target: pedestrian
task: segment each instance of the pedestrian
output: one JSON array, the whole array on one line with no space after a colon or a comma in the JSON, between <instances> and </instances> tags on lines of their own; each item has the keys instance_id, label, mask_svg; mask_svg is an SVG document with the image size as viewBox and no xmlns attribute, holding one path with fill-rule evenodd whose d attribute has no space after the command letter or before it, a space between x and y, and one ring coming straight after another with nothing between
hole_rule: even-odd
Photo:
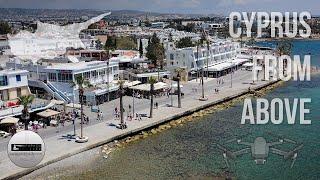
<instances>
[{"instance_id":1,"label":"pedestrian","mask_svg":"<svg viewBox=\"0 0 320 180\"><path fill-rule=\"evenodd\" d=\"M103 114L101 110L100 113L100 120L103 120Z\"/></svg>"},{"instance_id":2,"label":"pedestrian","mask_svg":"<svg viewBox=\"0 0 320 180\"><path fill-rule=\"evenodd\" d=\"M117 106L114 110L114 115L116 119L118 115L118 113Z\"/></svg>"},{"instance_id":3,"label":"pedestrian","mask_svg":"<svg viewBox=\"0 0 320 180\"><path fill-rule=\"evenodd\" d=\"M129 108L129 114L131 111L131 105L129 103L128 110Z\"/></svg>"},{"instance_id":4,"label":"pedestrian","mask_svg":"<svg viewBox=\"0 0 320 180\"><path fill-rule=\"evenodd\" d=\"M88 126L89 122L89 118L90 117L86 116L86 123Z\"/></svg>"},{"instance_id":5,"label":"pedestrian","mask_svg":"<svg viewBox=\"0 0 320 180\"><path fill-rule=\"evenodd\" d=\"M98 109L97 116L97 121L101 120L100 119L100 111Z\"/></svg>"},{"instance_id":6,"label":"pedestrian","mask_svg":"<svg viewBox=\"0 0 320 180\"><path fill-rule=\"evenodd\" d=\"M46 124L47 123L43 122L42 127L44 130L46 128Z\"/></svg>"},{"instance_id":7,"label":"pedestrian","mask_svg":"<svg viewBox=\"0 0 320 180\"><path fill-rule=\"evenodd\" d=\"M156 102L155 105L156 109L158 109L158 102Z\"/></svg>"}]
</instances>

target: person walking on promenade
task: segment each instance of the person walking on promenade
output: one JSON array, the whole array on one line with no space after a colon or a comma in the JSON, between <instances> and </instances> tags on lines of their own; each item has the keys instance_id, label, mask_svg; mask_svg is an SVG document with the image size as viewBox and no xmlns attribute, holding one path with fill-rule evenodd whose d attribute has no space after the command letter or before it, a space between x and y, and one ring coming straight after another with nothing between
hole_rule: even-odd
<instances>
[{"instance_id":1,"label":"person walking on promenade","mask_svg":"<svg viewBox=\"0 0 320 180\"><path fill-rule=\"evenodd\" d=\"M104 115L103 114L101 110L100 112L100 120L103 120Z\"/></svg>"},{"instance_id":2,"label":"person walking on promenade","mask_svg":"<svg viewBox=\"0 0 320 180\"><path fill-rule=\"evenodd\" d=\"M100 110L98 110L97 115L97 119L95 120L99 121L100 119Z\"/></svg>"},{"instance_id":3,"label":"person walking on promenade","mask_svg":"<svg viewBox=\"0 0 320 180\"><path fill-rule=\"evenodd\" d=\"M131 105L129 103L128 110L130 114L131 112Z\"/></svg>"},{"instance_id":4,"label":"person walking on promenade","mask_svg":"<svg viewBox=\"0 0 320 180\"><path fill-rule=\"evenodd\" d=\"M89 118L90 117L86 116L86 123L88 126L89 122Z\"/></svg>"},{"instance_id":5,"label":"person walking on promenade","mask_svg":"<svg viewBox=\"0 0 320 180\"><path fill-rule=\"evenodd\" d=\"M118 110L116 106L114 110L114 115L117 120L118 117Z\"/></svg>"}]
</instances>

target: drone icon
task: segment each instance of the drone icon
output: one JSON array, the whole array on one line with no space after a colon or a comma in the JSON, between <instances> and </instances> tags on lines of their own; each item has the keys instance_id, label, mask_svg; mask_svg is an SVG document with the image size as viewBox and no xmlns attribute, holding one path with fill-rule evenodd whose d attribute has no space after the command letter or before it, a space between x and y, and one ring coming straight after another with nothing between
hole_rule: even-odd
<instances>
[{"instance_id":1,"label":"drone icon","mask_svg":"<svg viewBox=\"0 0 320 180\"><path fill-rule=\"evenodd\" d=\"M228 159L234 159L242 155L251 153L251 156L254 160L257 165L261 165L265 164L267 159L269 155L269 153L275 154L283 157L284 160L291 160L292 162L290 168L292 168L296 160L298 155L298 151L303 147L303 144L290 139L275 135L269 133L270 135L278 137L278 141L274 142L267 142L265 138L261 137L257 137L254 141L253 143L247 142L243 142L241 138L234 138L225 142L224 144L235 142L239 145L242 145L249 146L245 148L237 151L232 151L220 144L216 144L219 149L223 151L223 157L228 168L229 166L230 168ZM274 147L274 146L283 144L285 143L290 143L296 145L294 149L290 151L285 151L275 148Z\"/></svg>"}]
</instances>

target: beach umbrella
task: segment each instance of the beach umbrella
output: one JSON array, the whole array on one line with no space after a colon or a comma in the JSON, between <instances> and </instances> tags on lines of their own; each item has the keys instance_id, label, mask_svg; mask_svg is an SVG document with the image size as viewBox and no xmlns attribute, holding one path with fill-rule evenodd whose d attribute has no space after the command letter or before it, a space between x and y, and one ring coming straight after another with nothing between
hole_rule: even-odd
<instances>
[{"instance_id":1,"label":"beach umbrella","mask_svg":"<svg viewBox=\"0 0 320 180\"><path fill-rule=\"evenodd\" d=\"M0 124L14 124L18 123L19 119L14 117L7 117L3 119L0 121Z\"/></svg>"}]
</instances>

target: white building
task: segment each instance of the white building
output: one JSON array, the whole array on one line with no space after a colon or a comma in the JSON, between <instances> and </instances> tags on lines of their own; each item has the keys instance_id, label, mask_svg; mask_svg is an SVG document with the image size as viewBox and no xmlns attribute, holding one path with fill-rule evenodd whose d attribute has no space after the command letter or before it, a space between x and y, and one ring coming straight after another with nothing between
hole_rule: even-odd
<instances>
[{"instance_id":1,"label":"white building","mask_svg":"<svg viewBox=\"0 0 320 180\"><path fill-rule=\"evenodd\" d=\"M118 80L119 75L118 74L119 67L117 62L97 61L93 61L87 62L83 61L77 62L62 62L56 60L57 62L53 61L49 62L43 62L39 64L25 63L17 61L11 61L6 64L8 68L25 69L29 71L29 84L32 90L42 90L60 100L67 102L78 102L78 91L77 86L73 86L76 82L76 77L81 74L93 86L97 87L89 93L91 101L85 101L89 104L97 100L92 98L92 94L95 94L95 98L99 99L99 102L103 102L112 99L113 96L118 88L118 86L111 83L115 80ZM109 84L108 88L97 88L103 84Z\"/></svg>"},{"instance_id":2,"label":"white building","mask_svg":"<svg viewBox=\"0 0 320 180\"><path fill-rule=\"evenodd\" d=\"M165 23L163 22L155 22L151 23L151 28L159 29L163 29L165 27Z\"/></svg>"},{"instance_id":3,"label":"white building","mask_svg":"<svg viewBox=\"0 0 320 180\"><path fill-rule=\"evenodd\" d=\"M208 71L210 77L217 77L229 72L232 68L237 66L246 61L242 59L242 60L236 58L238 52L241 44L226 40L227 41L222 41L211 44L208 51L207 47L191 47L179 49L174 48L168 49L166 53L167 67L170 71L172 71L177 68L185 68L191 78L196 75L195 74L203 69L204 71Z\"/></svg>"},{"instance_id":4,"label":"white building","mask_svg":"<svg viewBox=\"0 0 320 180\"><path fill-rule=\"evenodd\" d=\"M30 94L30 90L28 86L28 80L27 75L28 77L28 71L24 70L11 70L7 69L9 70L4 70L0 71L0 97L1 101L16 100L17 100L18 97Z\"/></svg>"}]
</instances>

